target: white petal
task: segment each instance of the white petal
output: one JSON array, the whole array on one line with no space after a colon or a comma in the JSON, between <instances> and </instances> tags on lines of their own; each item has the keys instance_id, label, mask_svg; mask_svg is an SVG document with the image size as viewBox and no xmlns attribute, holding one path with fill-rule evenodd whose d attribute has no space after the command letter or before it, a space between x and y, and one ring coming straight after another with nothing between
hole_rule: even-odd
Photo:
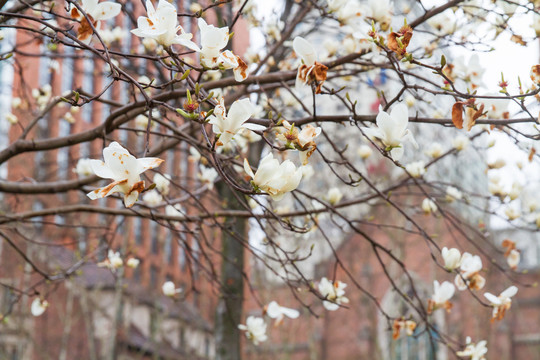
<instances>
[{"instance_id":1,"label":"white petal","mask_svg":"<svg viewBox=\"0 0 540 360\"><path fill-rule=\"evenodd\" d=\"M501 305L501 302L499 298L494 295L490 293L484 293L484 296L489 300L491 304L496 305Z\"/></svg>"},{"instance_id":2,"label":"white petal","mask_svg":"<svg viewBox=\"0 0 540 360\"><path fill-rule=\"evenodd\" d=\"M500 295L502 297L508 298L512 297L517 294L518 290L519 289L515 286L510 286L510 287L503 291Z\"/></svg>"},{"instance_id":3,"label":"white petal","mask_svg":"<svg viewBox=\"0 0 540 360\"><path fill-rule=\"evenodd\" d=\"M301 57L306 65L309 66L313 65L317 59L315 50L311 43L301 37L297 36L293 41L293 48L297 55Z\"/></svg>"},{"instance_id":4,"label":"white petal","mask_svg":"<svg viewBox=\"0 0 540 360\"><path fill-rule=\"evenodd\" d=\"M117 3L109 2L103 2L98 4L93 14L92 15L95 20L106 20L112 18L116 16L120 13L121 9L121 5Z\"/></svg>"},{"instance_id":5,"label":"white petal","mask_svg":"<svg viewBox=\"0 0 540 360\"><path fill-rule=\"evenodd\" d=\"M95 175L96 175L102 178L111 179L115 179L116 173L106 166L104 162L100 160L90 159L90 164L91 168Z\"/></svg>"},{"instance_id":6,"label":"white petal","mask_svg":"<svg viewBox=\"0 0 540 360\"><path fill-rule=\"evenodd\" d=\"M255 175L254 174L251 168L247 158L245 158L244 161L244 169L247 174L253 179Z\"/></svg>"},{"instance_id":7,"label":"white petal","mask_svg":"<svg viewBox=\"0 0 540 360\"><path fill-rule=\"evenodd\" d=\"M163 160L158 158L152 157L147 157L149 158L144 158L136 159L137 165L137 174L140 174L145 171L149 169L152 169L156 167L161 166L159 165L165 161Z\"/></svg>"},{"instance_id":8,"label":"white petal","mask_svg":"<svg viewBox=\"0 0 540 360\"><path fill-rule=\"evenodd\" d=\"M253 106L248 98L243 99L235 101L231 106L229 110L227 118L230 122L230 129L238 130L240 126L252 116L255 110L254 106Z\"/></svg>"}]
</instances>

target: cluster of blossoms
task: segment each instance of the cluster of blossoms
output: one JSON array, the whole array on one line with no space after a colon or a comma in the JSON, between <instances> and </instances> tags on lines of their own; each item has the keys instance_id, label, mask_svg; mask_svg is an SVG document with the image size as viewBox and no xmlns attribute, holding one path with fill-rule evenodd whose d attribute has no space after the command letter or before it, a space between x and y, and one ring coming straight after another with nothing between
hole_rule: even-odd
<instances>
[{"instance_id":1,"label":"cluster of blossoms","mask_svg":"<svg viewBox=\"0 0 540 360\"><path fill-rule=\"evenodd\" d=\"M340 281L331 281L324 277L322 277L318 285L319 292L324 299L323 304L324 308L330 311L337 311L341 305L349 303L349 299L345 295L346 284ZM267 340L266 329L267 326L262 317L249 316L246 321L246 324L241 324L237 327L246 332L246 337L256 345ZM280 325L285 317L293 319L298 318L300 314L297 310L288 308L281 306L276 302L272 300L264 309L264 313L270 318L275 320L275 326Z\"/></svg>"},{"instance_id":2,"label":"cluster of blossoms","mask_svg":"<svg viewBox=\"0 0 540 360\"><path fill-rule=\"evenodd\" d=\"M114 272L123 266L124 262L119 252L114 252L113 250L109 249L107 258L103 261L97 264L100 267L105 267L109 269ZM139 259L132 257L127 260L126 265L129 267L134 269L137 268L140 263Z\"/></svg>"},{"instance_id":3,"label":"cluster of blossoms","mask_svg":"<svg viewBox=\"0 0 540 360\"><path fill-rule=\"evenodd\" d=\"M462 291L468 288L472 290L481 290L485 285L485 279L479 273L482 268L482 262L480 256L467 253L461 254L459 250L455 248L450 249L443 247L442 254L445 268L449 271L459 270L455 278L455 284L458 289ZM518 290L516 286L511 286L497 297L489 293L483 294L490 302L493 307L493 320L501 320L504 316L506 310L510 308L511 304L511 297L515 295ZM452 296L455 290L453 285L449 282L445 282L441 285L435 280L435 294L430 302L430 308L436 308L442 304L448 309L450 308L447 302ZM509 240L505 240L505 244L509 249L509 255L516 245Z\"/></svg>"},{"instance_id":4,"label":"cluster of blossoms","mask_svg":"<svg viewBox=\"0 0 540 360\"><path fill-rule=\"evenodd\" d=\"M267 340L268 338L266 334L267 325L262 317L249 316L246 320L246 324L239 324L238 327L240 330L245 331L246 338L252 341L254 345L256 345ZM264 313L270 318L275 320L275 326L279 326L283 321L285 317L293 319L298 318L300 314L297 310L281 306L274 300L264 307Z\"/></svg>"}]
</instances>

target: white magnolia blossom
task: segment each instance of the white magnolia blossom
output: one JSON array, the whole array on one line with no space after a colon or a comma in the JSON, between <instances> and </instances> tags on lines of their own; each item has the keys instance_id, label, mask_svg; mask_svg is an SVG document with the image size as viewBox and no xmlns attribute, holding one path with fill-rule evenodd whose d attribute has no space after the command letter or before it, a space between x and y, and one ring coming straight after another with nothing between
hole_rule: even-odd
<instances>
[{"instance_id":1,"label":"white magnolia blossom","mask_svg":"<svg viewBox=\"0 0 540 360\"><path fill-rule=\"evenodd\" d=\"M263 318L259 317L249 316L246 321L246 325L240 323L238 326L239 329L245 331L246 337L253 342L254 345L258 345L259 343L267 340L266 329L267 326Z\"/></svg>"},{"instance_id":2,"label":"white magnolia blossom","mask_svg":"<svg viewBox=\"0 0 540 360\"><path fill-rule=\"evenodd\" d=\"M146 131L148 127L149 118L147 115L141 114L135 118L135 126L136 128L146 132ZM151 131L155 129L156 125L154 121L151 121L149 129ZM159 112L155 111L152 112L152 117L155 118L158 114L159 116Z\"/></svg>"},{"instance_id":3,"label":"white magnolia blossom","mask_svg":"<svg viewBox=\"0 0 540 360\"><path fill-rule=\"evenodd\" d=\"M343 197L343 194L339 188L335 187L334 187L329 190L328 191L327 198L330 203L330 204L334 205L340 202Z\"/></svg>"},{"instance_id":4,"label":"white magnolia blossom","mask_svg":"<svg viewBox=\"0 0 540 360\"><path fill-rule=\"evenodd\" d=\"M162 196L159 192L155 190L150 190L152 191L147 191L143 196L143 201L148 205L154 207L159 205L163 200Z\"/></svg>"},{"instance_id":5,"label":"white magnolia blossom","mask_svg":"<svg viewBox=\"0 0 540 360\"><path fill-rule=\"evenodd\" d=\"M6 120L12 125L13 125L17 124L18 120L18 117L12 113L6 113L5 116Z\"/></svg>"},{"instance_id":6,"label":"white magnolia blossom","mask_svg":"<svg viewBox=\"0 0 540 360\"><path fill-rule=\"evenodd\" d=\"M433 158L437 158L442 155L443 151L442 145L439 143L435 142L430 145L430 146L425 152L425 154Z\"/></svg>"},{"instance_id":7,"label":"white magnolia blossom","mask_svg":"<svg viewBox=\"0 0 540 360\"><path fill-rule=\"evenodd\" d=\"M22 99L19 97L14 97L11 102L11 105L12 109L19 109L21 107L22 103Z\"/></svg>"},{"instance_id":8,"label":"white magnolia blossom","mask_svg":"<svg viewBox=\"0 0 540 360\"><path fill-rule=\"evenodd\" d=\"M372 155L373 151L371 147L367 145L364 144L359 147L357 152L359 157L360 156L362 159L366 159Z\"/></svg>"},{"instance_id":9,"label":"white magnolia blossom","mask_svg":"<svg viewBox=\"0 0 540 360\"><path fill-rule=\"evenodd\" d=\"M445 11L427 20L427 24L434 28L437 35L442 36L453 33L455 31L456 25L455 19L453 17L453 12L449 11Z\"/></svg>"},{"instance_id":10,"label":"white magnolia blossom","mask_svg":"<svg viewBox=\"0 0 540 360\"><path fill-rule=\"evenodd\" d=\"M406 140L411 142L415 148L419 147L409 129L407 129L408 123L408 109L406 105L401 103L393 107L390 115L380 109L376 119L377 128L361 128L368 137L373 137L378 139L388 148L385 150L390 151L391 156L395 161L399 161L402 157L404 152L402 142Z\"/></svg>"},{"instance_id":11,"label":"white magnolia blossom","mask_svg":"<svg viewBox=\"0 0 540 360\"><path fill-rule=\"evenodd\" d=\"M99 29L101 21L110 19L118 15L121 10L121 4L108 1L106 1L99 3L98 0L82 0L80 5L82 9L88 16L96 29ZM70 4L70 14L71 18L86 23L86 27L81 24L78 34L78 39L87 45L91 40L93 32L85 17L77 8L74 4Z\"/></svg>"},{"instance_id":12,"label":"white magnolia blossom","mask_svg":"<svg viewBox=\"0 0 540 360\"><path fill-rule=\"evenodd\" d=\"M439 308L446 308L448 311L452 306L449 301L455 293L455 286L450 282L444 281L441 285L436 279L434 282L434 293L431 298L429 302L429 310L435 310Z\"/></svg>"},{"instance_id":13,"label":"white magnolia blossom","mask_svg":"<svg viewBox=\"0 0 540 360\"><path fill-rule=\"evenodd\" d=\"M296 54L301 58L303 63L307 68L303 73L302 66L298 68L295 87L299 89L308 83L309 76L315 67L315 62L317 61L317 57L315 49L312 44L300 36L296 36L293 41L293 48Z\"/></svg>"},{"instance_id":14,"label":"white magnolia blossom","mask_svg":"<svg viewBox=\"0 0 540 360\"><path fill-rule=\"evenodd\" d=\"M273 200L277 201L281 200L286 193L292 191L297 188L302 178L302 172L301 168L297 168L289 159L280 164L278 159L274 159L273 154L269 152L260 162L257 170L254 174L247 159L244 159L244 169L246 172L252 179L253 184L259 189L269 194Z\"/></svg>"},{"instance_id":15,"label":"white magnolia blossom","mask_svg":"<svg viewBox=\"0 0 540 360\"><path fill-rule=\"evenodd\" d=\"M457 188L450 186L448 186L446 190L446 199L448 202L452 202L456 200L461 200L463 196L463 195Z\"/></svg>"},{"instance_id":16,"label":"white magnolia blossom","mask_svg":"<svg viewBox=\"0 0 540 360\"><path fill-rule=\"evenodd\" d=\"M73 172L77 174L79 176L89 176L94 174L91 164L91 160L86 158L83 158L79 159L76 166L73 170Z\"/></svg>"},{"instance_id":17,"label":"white magnolia blossom","mask_svg":"<svg viewBox=\"0 0 540 360\"><path fill-rule=\"evenodd\" d=\"M455 269L459 268L461 264L461 254L459 250L455 248L449 249L445 246L442 250L442 255L444 262L444 266L446 270L452 271Z\"/></svg>"},{"instance_id":18,"label":"white magnolia blossom","mask_svg":"<svg viewBox=\"0 0 540 360\"><path fill-rule=\"evenodd\" d=\"M512 300L510 299L517 294L518 290L517 286L510 286L499 295L498 297L490 293L483 294L493 307L492 318L494 320L500 320L504 317L506 310L510 309Z\"/></svg>"},{"instance_id":19,"label":"white magnolia blossom","mask_svg":"<svg viewBox=\"0 0 540 360\"><path fill-rule=\"evenodd\" d=\"M466 252L461 256L460 274L456 275L455 280L455 284L457 288L461 291L465 290L468 288L479 290L483 288L485 284L485 280L479 273L483 267L481 258L477 255L473 255Z\"/></svg>"},{"instance_id":20,"label":"white magnolia blossom","mask_svg":"<svg viewBox=\"0 0 540 360\"><path fill-rule=\"evenodd\" d=\"M389 0L368 0L368 4L371 10L371 15L369 16L377 22L380 23L381 29L385 30L391 22L392 7Z\"/></svg>"},{"instance_id":21,"label":"white magnolia blossom","mask_svg":"<svg viewBox=\"0 0 540 360\"><path fill-rule=\"evenodd\" d=\"M97 264L100 267L105 267L113 271L123 266L123 261L121 256L119 252L114 252L113 250L109 249L107 259Z\"/></svg>"},{"instance_id":22,"label":"white magnolia blossom","mask_svg":"<svg viewBox=\"0 0 540 360\"><path fill-rule=\"evenodd\" d=\"M512 200L514 200L518 198L523 190L523 188L519 183L515 182L514 182L511 189L508 193L509 198Z\"/></svg>"},{"instance_id":23,"label":"white magnolia blossom","mask_svg":"<svg viewBox=\"0 0 540 360\"><path fill-rule=\"evenodd\" d=\"M134 269L138 267L140 263L140 260L137 258L131 258L127 260L126 265L127 266L130 268Z\"/></svg>"},{"instance_id":24,"label":"white magnolia blossom","mask_svg":"<svg viewBox=\"0 0 540 360\"><path fill-rule=\"evenodd\" d=\"M221 52L222 49L226 47L229 40L229 31L228 27L217 28L213 25L208 25L204 19L200 18L198 20L198 24L201 34L201 38L200 61L202 65L209 68L213 68L218 66L225 69L233 69L234 76L236 81L241 82L247 78L247 64L238 56L228 50Z\"/></svg>"},{"instance_id":25,"label":"white magnolia blossom","mask_svg":"<svg viewBox=\"0 0 540 360\"><path fill-rule=\"evenodd\" d=\"M146 0L147 15L149 17L140 16L137 21L138 28L130 31L136 36L144 38L151 38L164 47L168 47L174 44L180 44L192 50L199 51L198 46L191 41L192 33L185 33L182 27L178 25L177 10L172 4L165 0L160 0L156 10L154 7L151 0Z\"/></svg>"},{"instance_id":26,"label":"white magnolia blossom","mask_svg":"<svg viewBox=\"0 0 540 360\"><path fill-rule=\"evenodd\" d=\"M504 212L510 221L514 220L520 217L521 217L521 215L520 211L512 206L507 206Z\"/></svg>"},{"instance_id":27,"label":"white magnolia blossom","mask_svg":"<svg viewBox=\"0 0 540 360\"><path fill-rule=\"evenodd\" d=\"M165 214L168 216L184 217L186 213L184 208L179 204L175 204L177 205L167 205L165 208Z\"/></svg>"},{"instance_id":28,"label":"white magnolia blossom","mask_svg":"<svg viewBox=\"0 0 540 360\"><path fill-rule=\"evenodd\" d=\"M345 287L347 287L347 284L340 281L336 281L334 282L330 281L324 276L320 281L318 287L321 294L326 300L323 301L323 304L326 309L330 311L334 311L338 309L340 304L347 304L349 301L349 299L345 297Z\"/></svg>"},{"instance_id":29,"label":"white magnolia blossom","mask_svg":"<svg viewBox=\"0 0 540 360\"><path fill-rule=\"evenodd\" d=\"M518 250L514 249L511 249L509 253L507 257L506 256L507 263L511 269L515 270L519 264L521 258L520 253Z\"/></svg>"},{"instance_id":30,"label":"white magnolia blossom","mask_svg":"<svg viewBox=\"0 0 540 360\"><path fill-rule=\"evenodd\" d=\"M428 198L425 198L422 202L421 207L425 214L428 215L432 213L433 212L437 211L437 206L434 201Z\"/></svg>"},{"instance_id":31,"label":"white magnolia blossom","mask_svg":"<svg viewBox=\"0 0 540 360\"><path fill-rule=\"evenodd\" d=\"M275 319L276 326L280 324L283 320L285 315L290 318L294 319L298 318L300 314L298 310L293 309L281 306L275 301L272 301L265 307L266 313L270 318Z\"/></svg>"},{"instance_id":32,"label":"white magnolia blossom","mask_svg":"<svg viewBox=\"0 0 540 360\"><path fill-rule=\"evenodd\" d=\"M463 135L459 135L455 137L452 142L455 149L459 151L461 151L465 149L470 142L469 138L467 136Z\"/></svg>"},{"instance_id":33,"label":"white magnolia blossom","mask_svg":"<svg viewBox=\"0 0 540 360\"><path fill-rule=\"evenodd\" d=\"M162 286L162 291L165 296L169 296L170 297L174 296L179 293L183 291L182 290L181 288L176 288L174 283L171 281L166 281Z\"/></svg>"},{"instance_id":34,"label":"white magnolia blossom","mask_svg":"<svg viewBox=\"0 0 540 360\"><path fill-rule=\"evenodd\" d=\"M458 356L463 357L469 358L471 360L486 360L485 355L488 350L486 346L488 341L483 340L475 344L471 342L471 338L467 336L466 344L467 343L465 349L456 353Z\"/></svg>"},{"instance_id":35,"label":"white magnolia blossom","mask_svg":"<svg viewBox=\"0 0 540 360\"><path fill-rule=\"evenodd\" d=\"M422 176L426 173L425 162L420 160L421 161L417 161L407 164L405 168L409 174L413 177L418 178Z\"/></svg>"},{"instance_id":36,"label":"white magnolia blossom","mask_svg":"<svg viewBox=\"0 0 540 360\"><path fill-rule=\"evenodd\" d=\"M206 167L200 164L199 169L200 171L198 175L200 181L208 186L208 189L212 190L214 186L214 183L219 176L219 175L215 168L211 167Z\"/></svg>"},{"instance_id":37,"label":"white magnolia blossom","mask_svg":"<svg viewBox=\"0 0 540 360\"><path fill-rule=\"evenodd\" d=\"M161 194L166 195L168 194L170 189L169 190L171 176L167 174L163 175L158 173L154 175L153 182L155 183L156 187L156 188Z\"/></svg>"},{"instance_id":38,"label":"white magnolia blossom","mask_svg":"<svg viewBox=\"0 0 540 360\"><path fill-rule=\"evenodd\" d=\"M261 125L251 124L246 122L253 114L255 109L248 98L235 101L230 107L228 113L225 106L223 97L221 98L219 104L215 107L213 115L209 119L209 123L213 125L213 132L220 135L217 144L219 146L226 145L238 132L244 128L252 130L257 130L261 131L265 129L265 127Z\"/></svg>"},{"instance_id":39,"label":"white magnolia blossom","mask_svg":"<svg viewBox=\"0 0 540 360\"><path fill-rule=\"evenodd\" d=\"M42 315L45 311L49 305L47 301L39 298L36 298L32 301L31 306L31 314L36 317L38 317Z\"/></svg>"},{"instance_id":40,"label":"white magnolia blossom","mask_svg":"<svg viewBox=\"0 0 540 360\"><path fill-rule=\"evenodd\" d=\"M113 142L103 150L104 161L98 160L92 160L91 166L94 173L101 178L113 179L112 183L102 188L97 189L87 194L88 197L93 200L105 197L117 192L124 193L124 203L126 207L131 207L135 202L145 186L144 182L140 178L140 174L145 171L159 166L164 160L157 158L145 158L137 159L133 156L117 142Z\"/></svg>"}]
</instances>

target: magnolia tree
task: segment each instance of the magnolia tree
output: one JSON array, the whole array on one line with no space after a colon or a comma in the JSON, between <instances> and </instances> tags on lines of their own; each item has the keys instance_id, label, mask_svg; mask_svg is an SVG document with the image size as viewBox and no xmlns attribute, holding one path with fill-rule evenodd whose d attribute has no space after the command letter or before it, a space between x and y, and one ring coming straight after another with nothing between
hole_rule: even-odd
<instances>
[{"instance_id":1,"label":"magnolia tree","mask_svg":"<svg viewBox=\"0 0 540 360\"><path fill-rule=\"evenodd\" d=\"M299 313L327 317L356 308L351 293L361 292L374 304L394 339L414 335L420 325L434 342L461 359L485 359L489 346L483 338L456 338L435 323L436 314L466 312L465 306L477 304L497 322L506 315L518 290L531 285L519 276L521 252L514 239L499 240L492 236L494 226L534 233L540 225L538 198L538 162L540 67L535 58L512 79L489 51L509 41L524 47L534 46L540 30L539 1L447 1L331 0L258 2L253 0L202 1L187 7L179 1L68 1L0 1L1 64L5 75L10 73L14 81L2 91L1 193L0 235L6 247L12 248L34 276L18 288L1 283L15 294L9 309L29 298L33 316L41 316L51 307L55 286L74 277L82 266L92 262L113 272L120 290L127 270L145 262L131 240L119 241L118 219L145 219L172 232L176 244L187 251L193 279L198 271L219 290L214 327L217 359L241 359L240 340L244 336L256 346L271 339L269 324L300 321ZM399 313L385 311L379 295L363 284L337 250L351 236L367 244L375 266L382 268L391 288L407 306ZM69 235L74 243L86 243L86 252L66 270L43 267L25 252L32 239L19 228L39 225L51 234L47 247L61 244L58 229L84 229L84 236ZM406 259L375 231L391 231L395 238L413 235L423 240L424 262L431 262L433 285L426 296L410 269L420 262L418 258ZM258 293L252 282L255 269L264 275L265 286L289 287L291 295L286 304L256 300L260 316L243 315L244 301ZM193 280L189 289L164 279L155 292L180 301L201 282ZM313 269L323 261L332 264L322 276ZM496 283L485 278L486 270L500 278ZM46 69L47 76L36 75L36 65ZM435 238L432 224L444 224ZM189 159L186 166L178 166L179 159ZM7 322L12 311L0 315ZM386 214L373 210L384 205ZM456 296L464 301L451 306Z\"/></svg>"}]
</instances>

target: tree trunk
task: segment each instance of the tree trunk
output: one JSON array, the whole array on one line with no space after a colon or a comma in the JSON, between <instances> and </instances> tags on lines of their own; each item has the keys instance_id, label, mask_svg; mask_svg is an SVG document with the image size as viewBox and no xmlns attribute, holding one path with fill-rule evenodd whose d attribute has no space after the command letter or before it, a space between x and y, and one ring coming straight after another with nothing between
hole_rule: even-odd
<instances>
[{"instance_id":1,"label":"tree trunk","mask_svg":"<svg viewBox=\"0 0 540 360\"><path fill-rule=\"evenodd\" d=\"M216 360L240 360L242 356L240 346L240 331L237 326L242 322L244 280L243 278L245 245L243 241L248 241L247 228L247 218L225 218L223 226L229 231L223 231L221 236L222 258L220 281L223 287L216 311L215 324ZM236 193L223 182L218 182L217 188L219 196L226 204L226 208L235 210L246 209L239 200L243 200L244 196L240 193ZM263 143L251 143L248 159L252 165L258 164Z\"/></svg>"}]
</instances>

